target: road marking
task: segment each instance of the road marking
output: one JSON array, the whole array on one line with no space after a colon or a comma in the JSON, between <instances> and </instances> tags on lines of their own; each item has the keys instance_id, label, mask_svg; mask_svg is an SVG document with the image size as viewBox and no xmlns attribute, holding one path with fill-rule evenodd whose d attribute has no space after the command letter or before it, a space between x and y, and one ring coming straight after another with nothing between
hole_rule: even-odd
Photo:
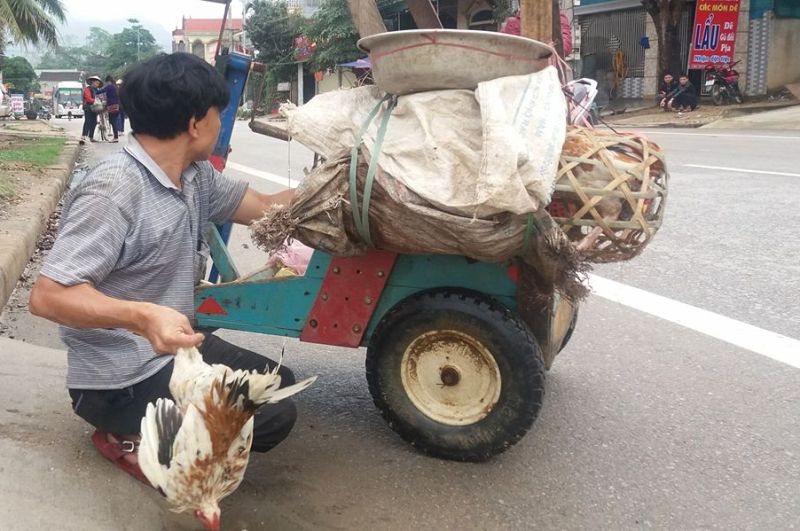
<instances>
[{"instance_id":1,"label":"road marking","mask_svg":"<svg viewBox=\"0 0 800 531\"><path fill-rule=\"evenodd\" d=\"M287 187L289 181L287 177L286 177L271 173L262 171L251 167L229 161L226 164L226 168L228 168L257 177L282 186Z\"/></svg>"},{"instance_id":2,"label":"road marking","mask_svg":"<svg viewBox=\"0 0 800 531\"><path fill-rule=\"evenodd\" d=\"M800 369L800 340L762 329L728 317L683 303L605 278L590 273L590 284L594 293L604 298L666 320L783 363Z\"/></svg>"},{"instance_id":3,"label":"road marking","mask_svg":"<svg viewBox=\"0 0 800 531\"><path fill-rule=\"evenodd\" d=\"M717 170L728 171L740 173L745 173L764 174L793 177L800 177L800 174L796 173L779 172L762 170L758 170L738 168L724 167L706 165L692 164L683 164L683 166L695 168Z\"/></svg>"},{"instance_id":4,"label":"road marking","mask_svg":"<svg viewBox=\"0 0 800 531\"><path fill-rule=\"evenodd\" d=\"M742 138L749 138L768 139L772 140L776 139L787 140L800 140L800 134L796 136L764 135L727 134L719 133L703 133L681 132L674 132L660 131L652 129L639 129L640 132L646 135L654 134L680 136L698 136L719 137Z\"/></svg>"}]
</instances>

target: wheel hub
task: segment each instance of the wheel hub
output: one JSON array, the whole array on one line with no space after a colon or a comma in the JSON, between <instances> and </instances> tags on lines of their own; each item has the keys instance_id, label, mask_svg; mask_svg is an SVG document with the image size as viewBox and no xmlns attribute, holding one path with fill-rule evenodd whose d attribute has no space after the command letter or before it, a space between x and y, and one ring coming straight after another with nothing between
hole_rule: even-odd
<instances>
[{"instance_id":1,"label":"wheel hub","mask_svg":"<svg viewBox=\"0 0 800 531\"><path fill-rule=\"evenodd\" d=\"M448 386L453 386L458 384L460 380L460 374L457 368L450 366L446 366L441 369L441 373L440 375L443 385Z\"/></svg>"},{"instance_id":2,"label":"wheel hub","mask_svg":"<svg viewBox=\"0 0 800 531\"><path fill-rule=\"evenodd\" d=\"M402 360L401 374L404 390L416 408L431 419L444 424L458 426L473 424L485 418L493 409L500 397L501 379L499 368L493 355L479 340L467 334L453 330L437 330L420 335L405 350Z\"/></svg>"}]
</instances>

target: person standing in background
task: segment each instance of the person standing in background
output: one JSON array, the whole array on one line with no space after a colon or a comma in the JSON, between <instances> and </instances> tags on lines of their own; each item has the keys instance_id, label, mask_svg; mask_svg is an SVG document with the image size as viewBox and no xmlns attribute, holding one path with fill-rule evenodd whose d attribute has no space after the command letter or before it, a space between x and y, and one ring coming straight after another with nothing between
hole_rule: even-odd
<instances>
[{"instance_id":1,"label":"person standing in background","mask_svg":"<svg viewBox=\"0 0 800 531\"><path fill-rule=\"evenodd\" d=\"M96 94L105 94L109 121L113 131L113 138L112 143L117 143L119 134L118 132L119 124L120 101L118 95L116 83L114 79L110 74L106 78L106 85L100 89L96 90Z\"/></svg>"},{"instance_id":2,"label":"person standing in background","mask_svg":"<svg viewBox=\"0 0 800 531\"><path fill-rule=\"evenodd\" d=\"M124 135L125 123L125 111L121 104L121 99L120 101L119 120L118 127L119 135ZM122 87L122 79L116 81L118 95Z\"/></svg>"},{"instance_id":3,"label":"person standing in background","mask_svg":"<svg viewBox=\"0 0 800 531\"><path fill-rule=\"evenodd\" d=\"M97 115L92 109L92 105L95 101L96 91L102 82L100 78L96 76L91 76L86 79L86 86L83 91L83 99L84 121L80 143L83 144L87 139L94 143L94 133L97 123Z\"/></svg>"}]
</instances>

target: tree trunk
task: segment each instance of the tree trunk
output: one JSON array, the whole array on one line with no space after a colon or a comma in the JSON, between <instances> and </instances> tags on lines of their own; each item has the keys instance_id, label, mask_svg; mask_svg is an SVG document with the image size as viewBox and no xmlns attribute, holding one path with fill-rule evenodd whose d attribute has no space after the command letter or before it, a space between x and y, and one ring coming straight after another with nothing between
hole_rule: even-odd
<instances>
[{"instance_id":1,"label":"tree trunk","mask_svg":"<svg viewBox=\"0 0 800 531\"><path fill-rule=\"evenodd\" d=\"M379 11L375 0L347 0L347 4L353 20L360 37L365 37L387 31Z\"/></svg>"},{"instance_id":2,"label":"tree trunk","mask_svg":"<svg viewBox=\"0 0 800 531\"><path fill-rule=\"evenodd\" d=\"M441 29L442 26L435 8L430 0L407 0L406 3L418 29Z\"/></svg>"},{"instance_id":3,"label":"tree trunk","mask_svg":"<svg viewBox=\"0 0 800 531\"><path fill-rule=\"evenodd\" d=\"M642 0L642 3L650 15L654 23L659 47L658 52L658 79L662 78L664 74L669 73L676 77L685 72L686 67L681 58L680 26L682 11L685 5L682 0Z\"/></svg>"}]
</instances>

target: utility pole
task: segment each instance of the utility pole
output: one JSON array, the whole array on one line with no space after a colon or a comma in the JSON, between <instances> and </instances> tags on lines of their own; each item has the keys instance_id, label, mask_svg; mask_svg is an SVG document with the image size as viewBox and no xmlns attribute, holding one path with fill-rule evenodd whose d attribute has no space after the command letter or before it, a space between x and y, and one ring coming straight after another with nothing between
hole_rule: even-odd
<instances>
[{"instance_id":1,"label":"utility pole","mask_svg":"<svg viewBox=\"0 0 800 531\"><path fill-rule=\"evenodd\" d=\"M303 62L298 62L297 65L298 92L297 99L298 103L298 107L304 105L304 73Z\"/></svg>"}]
</instances>

